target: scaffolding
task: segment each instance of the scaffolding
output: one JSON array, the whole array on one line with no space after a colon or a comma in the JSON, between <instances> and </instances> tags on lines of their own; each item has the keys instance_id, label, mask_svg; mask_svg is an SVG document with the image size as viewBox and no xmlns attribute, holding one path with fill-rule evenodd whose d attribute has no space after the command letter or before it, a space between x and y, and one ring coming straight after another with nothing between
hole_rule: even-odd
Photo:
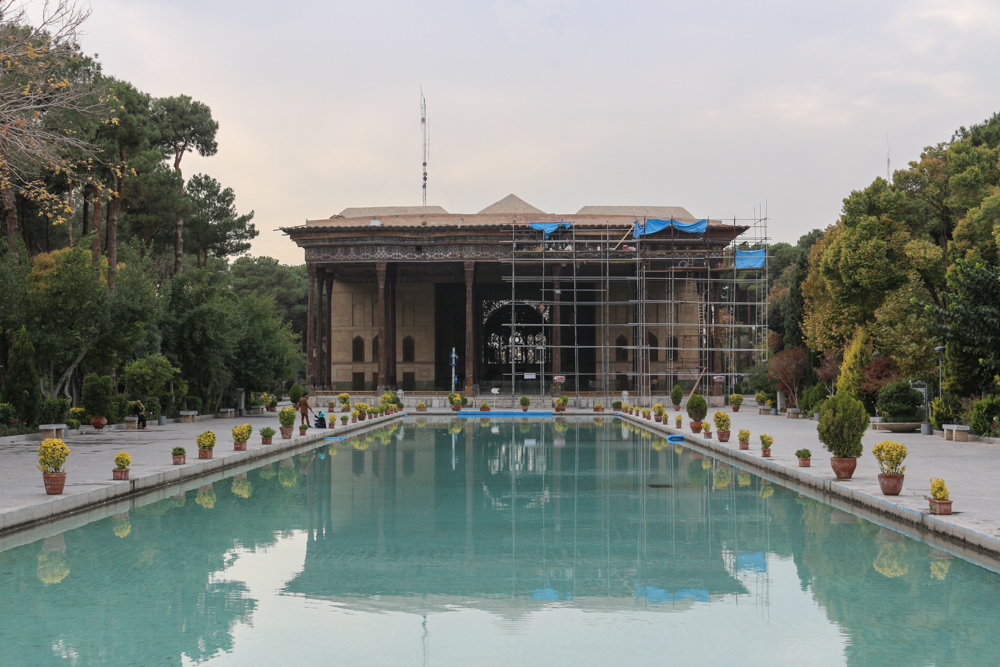
<instances>
[{"instance_id":1,"label":"scaffolding","mask_svg":"<svg viewBox=\"0 0 1000 667\"><path fill-rule=\"evenodd\" d=\"M671 226L668 231L634 237L635 227L648 221L565 224L553 229L550 222L544 231L520 222L510 224L510 250L503 278L510 286L510 321L506 323L505 356L508 366L500 385L508 385L512 396L539 388L543 394L562 375L566 394L601 396L607 405L627 391L627 402L648 407L678 384L688 393L710 394L716 381L727 393L750 366L768 359L768 259L758 268L737 268L736 251L766 249L769 243L766 211L747 219L713 220L704 233L686 233ZM733 226L732 240L725 244L709 237L721 224ZM525 335L524 309L538 311L530 335ZM586 358L593 371L581 370L581 354ZM561 319L568 310L569 322Z\"/></svg>"}]
</instances>

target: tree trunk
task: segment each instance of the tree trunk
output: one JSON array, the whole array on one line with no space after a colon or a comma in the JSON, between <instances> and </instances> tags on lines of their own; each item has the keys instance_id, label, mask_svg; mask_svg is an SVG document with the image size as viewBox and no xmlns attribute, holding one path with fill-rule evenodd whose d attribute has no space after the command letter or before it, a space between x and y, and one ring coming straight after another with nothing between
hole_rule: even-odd
<instances>
[{"instance_id":1,"label":"tree trunk","mask_svg":"<svg viewBox=\"0 0 1000 667\"><path fill-rule=\"evenodd\" d=\"M67 221L68 247L71 248L74 246L73 232L74 222L74 217L72 212L75 211L73 201L74 188L71 183L69 191L69 207L71 212L68 220Z\"/></svg>"},{"instance_id":2,"label":"tree trunk","mask_svg":"<svg viewBox=\"0 0 1000 667\"><path fill-rule=\"evenodd\" d=\"M102 204L100 196L100 185L96 182L92 181L90 184L94 205L92 220L92 230L94 234L92 245L92 260L95 264L100 260L101 248L101 234Z\"/></svg>"},{"instance_id":3,"label":"tree trunk","mask_svg":"<svg viewBox=\"0 0 1000 667\"><path fill-rule=\"evenodd\" d=\"M89 218L88 220L90 201L86 191L86 185L81 193L83 198L82 224L81 231L81 237L85 237L89 232Z\"/></svg>"},{"instance_id":4,"label":"tree trunk","mask_svg":"<svg viewBox=\"0 0 1000 667\"><path fill-rule=\"evenodd\" d=\"M117 221L123 195L126 165L125 161L124 150L120 150L120 156L121 162L117 165L110 168L111 176L114 189L114 193L108 204L108 218L107 222L108 242L107 246L108 260L108 289L112 294L115 290L115 280L117 272Z\"/></svg>"},{"instance_id":5,"label":"tree trunk","mask_svg":"<svg viewBox=\"0 0 1000 667\"><path fill-rule=\"evenodd\" d=\"M12 186L5 180L2 186L0 186L0 198L2 198L2 205L6 224L8 244L9 249L12 253L16 252L17 246L16 240L19 233L17 209L16 208L16 200Z\"/></svg>"}]
</instances>

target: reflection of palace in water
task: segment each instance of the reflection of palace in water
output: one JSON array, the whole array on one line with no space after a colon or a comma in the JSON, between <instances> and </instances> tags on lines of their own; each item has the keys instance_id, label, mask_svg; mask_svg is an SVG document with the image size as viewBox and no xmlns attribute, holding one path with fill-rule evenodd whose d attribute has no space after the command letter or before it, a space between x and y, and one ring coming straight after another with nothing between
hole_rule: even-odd
<instances>
[{"instance_id":1,"label":"reflection of palace in water","mask_svg":"<svg viewBox=\"0 0 1000 667\"><path fill-rule=\"evenodd\" d=\"M442 605L458 598L479 600L475 606L506 615L532 608L537 601L564 601L588 609L639 608L681 609L718 596L748 593L744 579L766 569L767 513L759 494L759 482L711 460L657 441L657 448L618 427L569 426L515 420L469 420L451 427L459 433L410 425L388 446L375 441L365 450L348 449L335 456L312 462L308 481L309 539L304 571L286 586L289 592L387 609L423 611L436 600Z\"/></svg>"}]
</instances>

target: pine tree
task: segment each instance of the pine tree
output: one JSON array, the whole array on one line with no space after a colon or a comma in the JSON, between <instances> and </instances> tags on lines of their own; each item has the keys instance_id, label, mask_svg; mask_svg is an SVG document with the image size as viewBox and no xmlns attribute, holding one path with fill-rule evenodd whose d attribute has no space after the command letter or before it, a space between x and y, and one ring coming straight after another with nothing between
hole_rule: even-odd
<instances>
[{"instance_id":1,"label":"pine tree","mask_svg":"<svg viewBox=\"0 0 1000 667\"><path fill-rule=\"evenodd\" d=\"M37 424L37 420L41 411L42 397L39 378L35 365L35 350L28 338L26 330L23 326L13 348L13 352L0 397L0 401L13 405L17 413L19 421L31 425Z\"/></svg>"}]
</instances>

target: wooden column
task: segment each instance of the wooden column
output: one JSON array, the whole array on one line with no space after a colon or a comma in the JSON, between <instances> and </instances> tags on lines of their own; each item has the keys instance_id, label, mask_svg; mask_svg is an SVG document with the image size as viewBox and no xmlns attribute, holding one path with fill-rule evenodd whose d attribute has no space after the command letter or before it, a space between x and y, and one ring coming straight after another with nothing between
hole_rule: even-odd
<instances>
[{"instance_id":1,"label":"wooden column","mask_svg":"<svg viewBox=\"0 0 1000 667\"><path fill-rule=\"evenodd\" d=\"M552 319L553 323L551 347L552 347L552 372L553 376L561 374L561 358L562 354L561 343L561 303L560 284L559 277L561 273L561 267L557 266L553 268L554 285L553 294L553 306ZM553 382L554 389L557 391L562 387Z\"/></svg>"},{"instance_id":2,"label":"wooden column","mask_svg":"<svg viewBox=\"0 0 1000 667\"><path fill-rule=\"evenodd\" d=\"M377 387L375 392L380 393L387 388L388 362L388 324L387 309L388 301L386 297L386 263L376 263L376 270L378 289L378 301L377 299L379 349Z\"/></svg>"},{"instance_id":3,"label":"wooden column","mask_svg":"<svg viewBox=\"0 0 1000 667\"><path fill-rule=\"evenodd\" d=\"M333 389L332 364L332 293L332 289L334 282L334 275L332 271L327 273L326 292L326 308L328 315L328 322L324 332L326 343L324 364L325 364L326 381L325 386L329 389Z\"/></svg>"},{"instance_id":4,"label":"wooden column","mask_svg":"<svg viewBox=\"0 0 1000 667\"><path fill-rule=\"evenodd\" d=\"M315 337L316 321L315 312L314 295L316 280L316 266L310 263L307 267L307 324L306 347L306 385L311 388L314 381L315 355Z\"/></svg>"},{"instance_id":5,"label":"wooden column","mask_svg":"<svg viewBox=\"0 0 1000 667\"><path fill-rule=\"evenodd\" d=\"M396 324L396 305L397 263L387 265L387 314L388 318L387 333L388 358L387 375L387 385L394 389L398 387L397 372L397 347Z\"/></svg>"},{"instance_id":6,"label":"wooden column","mask_svg":"<svg viewBox=\"0 0 1000 667\"><path fill-rule=\"evenodd\" d=\"M474 372L474 332L473 299L474 270L475 262L464 262L466 290L466 324L465 347L465 392L467 396L473 396Z\"/></svg>"},{"instance_id":7,"label":"wooden column","mask_svg":"<svg viewBox=\"0 0 1000 667\"><path fill-rule=\"evenodd\" d=\"M326 278L326 270L318 267L317 272L316 288L317 292L316 297L317 326L316 335L316 357L314 363L314 369L315 377L313 389L323 387L325 382L324 365L323 361L325 356L324 347L324 332L326 319L325 314L325 301L324 290Z\"/></svg>"}]
</instances>

